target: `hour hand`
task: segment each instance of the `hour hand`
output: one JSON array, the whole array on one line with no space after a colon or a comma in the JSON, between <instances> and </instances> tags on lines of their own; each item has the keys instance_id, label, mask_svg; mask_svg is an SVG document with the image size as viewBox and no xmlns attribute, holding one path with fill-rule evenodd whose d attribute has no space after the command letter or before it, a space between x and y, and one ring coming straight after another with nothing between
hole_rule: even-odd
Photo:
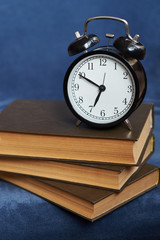
<instances>
[{"instance_id":1,"label":"hour hand","mask_svg":"<svg viewBox=\"0 0 160 240\"><path fill-rule=\"evenodd\" d=\"M98 102L102 92L103 92L107 89L106 88L104 85L100 85L99 88L99 92L96 98L93 106L89 106L89 107L93 107L92 108L96 106L97 102Z\"/></svg>"},{"instance_id":2,"label":"hour hand","mask_svg":"<svg viewBox=\"0 0 160 240\"><path fill-rule=\"evenodd\" d=\"M98 87L99 89L100 86L91 80L87 78L81 74L79 73L78 75L82 78L94 85Z\"/></svg>"}]
</instances>

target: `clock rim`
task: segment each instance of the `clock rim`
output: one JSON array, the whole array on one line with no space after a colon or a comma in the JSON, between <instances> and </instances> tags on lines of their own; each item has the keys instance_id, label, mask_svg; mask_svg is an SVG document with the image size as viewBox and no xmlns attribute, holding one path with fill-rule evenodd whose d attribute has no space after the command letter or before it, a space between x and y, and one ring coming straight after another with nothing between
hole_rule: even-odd
<instances>
[{"instance_id":1,"label":"clock rim","mask_svg":"<svg viewBox=\"0 0 160 240\"><path fill-rule=\"evenodd\" d=\"M118 52L109 50L110 49L104 50L97 49L99 50L93 49L95 50L82 54L84 55L81 55L72 62L67 71L64 78L63 87L63 92L65 100L67 104L67 105L75 117L77 118L88 125L92 127L99 128L109 128L117 125L125 121L137 107L137 105L139 98L139 81L136 74L134 69L133 68L126 59L123 58ZM99 54L103 54L115 57L116 58L122 62L130 71L133 77L135 85L136 92L135 93L135 97L132 105L128 112L122 117L119 119L110 123L97 123L87 120L76 112L71 103L69 98L67 89L68 81L70 74L75 65L80 61L88 56L99 55Z\"/></svg>"}]
</instances>

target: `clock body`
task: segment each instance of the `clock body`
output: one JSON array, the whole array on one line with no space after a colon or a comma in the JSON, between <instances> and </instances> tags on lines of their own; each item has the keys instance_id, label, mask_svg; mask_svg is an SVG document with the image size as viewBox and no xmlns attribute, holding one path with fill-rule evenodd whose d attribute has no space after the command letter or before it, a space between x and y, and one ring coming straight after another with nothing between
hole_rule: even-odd
<instances>
[{"instance_id":1,"label":"clock body","mask_svg":"<svg viewBox=\"0 0 160 240\"><path fill-rule=\"evenodd\" d=\"M131 58L126 58L120 54L120 52L113 47L109 48L100 48L82 55L75 60L68 69L65 76L63 89L66 102L73 114L80 120L93 127L104 128L110 127L118 124L122 122L139 106L145 95L147 85L145 72L142 65L138 60Z\"/></svg>"}]
</instances>

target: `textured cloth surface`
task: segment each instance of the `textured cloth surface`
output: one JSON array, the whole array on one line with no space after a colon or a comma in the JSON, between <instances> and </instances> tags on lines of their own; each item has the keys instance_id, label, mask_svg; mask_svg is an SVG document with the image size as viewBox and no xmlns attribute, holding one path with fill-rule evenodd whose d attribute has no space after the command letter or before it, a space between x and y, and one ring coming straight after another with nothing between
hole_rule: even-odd
<instances>
[{"instance_id":1,"label":"textured cloth surface","mask_svg":"<svg viewBox=\"0 0 160 240\"><path fill-rule=\"evenodd\" d=\"M16 0L0 0L0 111L13 100L18 98L35 99L63 99L63 93L62 89L64 76L67 69L75 57L69 57L67 51L68 45L75 39L74 32L78 30L82 33L85 19L93 16L104 15L116 16L128 20L131 35L140 34L140 40L145 46L147 50L146 59L142 62L147 74L148 82L148 87L146 96L144 101L155 103L155 126L154 130L155 138L155 151L149 162L160 167L160 92L159 81L160 69L159 65L160 59L160 30L159 26L160 14L160 0L143 0L139 1L123 0L101 0L97 1L93 0L70 0L61 2L57 0L30 0L26 1ZM160 186L146 194L131 202L93 223L87 221L26 191L3 181L0 181L0 239L3 240L38 240L68 240L115 240L119 239L128 240L155 240L160 238ZM110 21L101 21L93 22L88 25L88 33L95 33L100 37L101 41L99 46L106 44L105 33L114 33L116 37L125 34L123 24Z\"/></svg>"}]
</instances>

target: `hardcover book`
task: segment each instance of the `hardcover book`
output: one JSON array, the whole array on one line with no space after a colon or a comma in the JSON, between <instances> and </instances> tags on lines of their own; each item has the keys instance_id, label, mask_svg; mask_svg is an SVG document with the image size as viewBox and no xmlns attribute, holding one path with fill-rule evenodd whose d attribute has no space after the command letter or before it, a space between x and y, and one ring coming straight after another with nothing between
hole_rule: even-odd
<instances>
[{"instance_id":1,"label":"hardcover book","mask_svg":"<svg viewBox=\"0 0 160 240\"><path fill-rule=\"evenodd\" d=\"M116 190L120 190L125 185L127 181L141 166L134 166L112 165L107 164L85 163L68 162L52 161L40 159L28 158L16 157L0 156L0 171L16 173L34 176L47 178L76 183L94 186L101 188L107 188ZM153 136L151 136L146 143L146 145L143 150L141 156L141 165L148 159L153 151Z\"/></svg>"},{"instance_id":2,"label":"hardcover book","mask_svg":"<svg viewBox=\"0 0 160 240\"><path fill-rule=\"evenodd\" d=\"M115 192L102 189L97 189L92 187L88 187L75 184L61 182L39 178L32 177L10 173L0 172L0 178L6 181L16 185L25 189L42 197L47 200L73 212L91 221L94 221L99 218L111 212L121 206L147 192L154 188L158 185L159 179L159 169L155 166L149 164L145 164L134 176L128 183L126 187L122 191L117 193Z\"/></svg>"},{"instance_id":3,"label":"hardcover book","mask_svg":"<svg viewBox=\"0 0 160 240\"><path fill-rule=\"evenodd\" d=\"M0 115L0 136L1 140L0 145L0 155L7 155L29 157L41 157L44 159L55 159L92 162L136 165L139 161L142 150L153 126L153 104L143 103L129 118L132 127L132 131L128 130L124 124L108 129L92 129L83 124L76 128L76 122L77 120L68 109L64 101L36 100L15 100L2 111Z\"/></svg>"}]
</instances>

